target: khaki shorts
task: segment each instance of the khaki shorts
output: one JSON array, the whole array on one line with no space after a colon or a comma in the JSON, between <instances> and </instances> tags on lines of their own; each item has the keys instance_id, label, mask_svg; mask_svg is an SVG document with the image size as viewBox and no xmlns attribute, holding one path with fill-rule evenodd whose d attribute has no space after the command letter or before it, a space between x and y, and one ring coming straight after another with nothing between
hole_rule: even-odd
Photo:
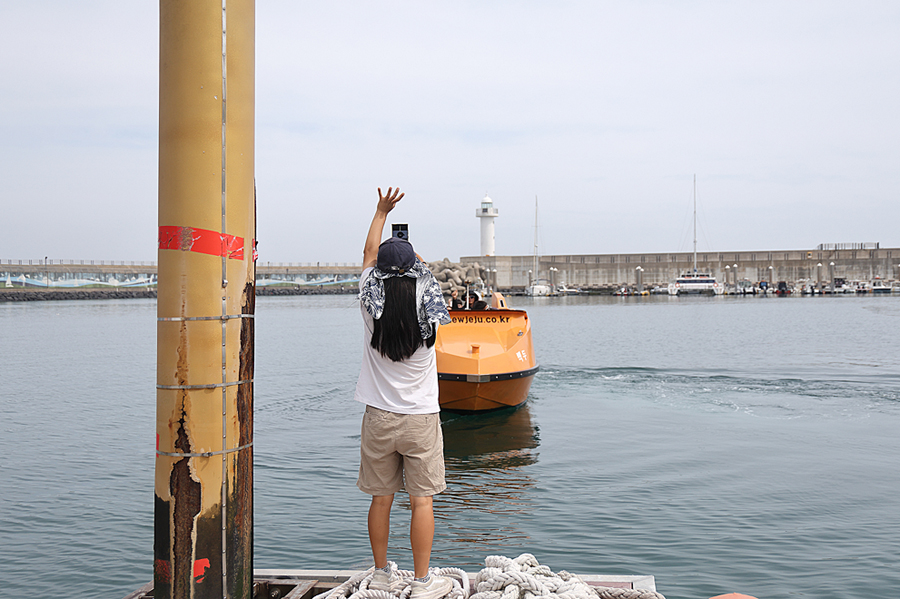
<instances>
[{"instance_id":1,"label":"khaki shorts","mask_svg":"<svg viewBox=\"0 0 900 599\"><path fill-rule=\"evenodd\" d=\"M429 496L442 492L446 487L440 414L398 414L367 406L361 429L361 460L357 486L364 492L374 496L394 494L405 486L407 492L413 496Z\"/></svg>"}]
</instances>

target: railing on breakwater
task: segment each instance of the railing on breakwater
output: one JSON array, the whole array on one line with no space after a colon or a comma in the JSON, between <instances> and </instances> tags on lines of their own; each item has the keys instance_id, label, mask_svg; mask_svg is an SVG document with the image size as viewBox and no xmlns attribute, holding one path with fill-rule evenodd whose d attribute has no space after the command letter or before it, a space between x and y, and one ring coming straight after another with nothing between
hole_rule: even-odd
<instances>
[{"instance_id":1,"label":"railing on breakwater","mask_svg":"<svg viewBox=\"0 0 900 599\"><path fill-rule=\"evenodd\" d=\"M114 288L135 288L155 286L157 281L157 263L147 261L60 260L46 258L26 260L0 260L0 287L61 288L97 287ZM256 283L259 287L276 286L323 286L352 284L356 282L362 269L362 264L344 263L257 262Z\"/></svg>"}]
</instances>

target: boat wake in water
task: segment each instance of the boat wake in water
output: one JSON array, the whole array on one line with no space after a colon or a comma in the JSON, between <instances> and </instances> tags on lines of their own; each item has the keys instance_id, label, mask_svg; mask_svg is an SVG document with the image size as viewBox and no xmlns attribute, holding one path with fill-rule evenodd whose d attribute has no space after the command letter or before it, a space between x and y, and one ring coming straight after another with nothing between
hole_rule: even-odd
<instances>
[{"instance_id":1,"label":"boat wake in water","mask_svg":"<svg viewBox=\"0 0 900 599\"><path fill-rule=\"evenodd\" d=\"M651 401L694 410L737 410L758 416L784 418L821 417L866 417L883 410L895 410L900 407L900 376L889 374L839 379L823 378L765 377L748 374L727 374L715 371L706 372L645 368L569 368L550 365L546 367L535 387L538 393L547 385L555 389L592 387L599 393L614 393L622 401Z\"/></svg>"}]
</instances>

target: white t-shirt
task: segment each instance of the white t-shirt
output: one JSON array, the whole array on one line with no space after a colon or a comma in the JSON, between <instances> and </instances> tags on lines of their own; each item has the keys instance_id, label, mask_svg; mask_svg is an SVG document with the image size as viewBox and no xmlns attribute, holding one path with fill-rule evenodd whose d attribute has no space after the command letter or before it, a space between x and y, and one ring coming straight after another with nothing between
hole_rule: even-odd
<instances>
[{"instance_id":1,"label":"white t-shirt","mask_svg":"<svg viewBox=\"0 0 900 599\"><path fill-rule=\"evenodd\" d=\"M428 348L424 343L408 359L397 362L383 356L370 344L374 328L374 320L361 302L360 306L364 327L362 364L354 399L368 405L391 412L405 414L427 414L440 412L438 397L438 381L434 346ZM364 270L360 279L360 289L372 271L371 267Z\"/></svg>"}]
</instances>

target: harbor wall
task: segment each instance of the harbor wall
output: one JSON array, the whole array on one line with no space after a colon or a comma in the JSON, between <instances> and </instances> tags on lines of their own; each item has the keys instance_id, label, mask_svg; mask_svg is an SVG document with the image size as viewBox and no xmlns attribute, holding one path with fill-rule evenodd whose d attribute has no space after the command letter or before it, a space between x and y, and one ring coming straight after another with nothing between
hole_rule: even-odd
<instances>
[{"instance_id":1,"label":"harbor wall","mask_svg":"<svg viewBox=\"0 0 900 599\"><path fill-rule=\"evenodd\" d=\"M895 280L900 279L900 248L876 248L878 249L804 250L697 252L697 267L699 272L712 274L721 282L733 285L735 281L748 281L755 284L761 281L797 283L826 283L837 277L850 281ZM536 278L577 287L604 287L637 284L639 274L644 287L664 286L680 275L693 269L693 252L676 253L603 254L547 255L539 257ZM460 262L475 262L495 272L497 287L501 289L523 288L529 284L530 271L534 270L534 256L468 256L460 258Z\"/></svg>"},{"instance_id":2,"label":"harbor wall","mask_svg":"<svg viewBox=\"0 0 900 599\"><path fill-rule=\"evenodd\" d=\"M730 251L726 252L697 252L698 271L712 273L721 282L733 285L735 280L752 282L827 283L836 277L849 281L900 280L900 248L876 248L872 249ZM589 254L547 255L539 257L536 277L579 287L597 288L637 284L639 272L644 287L663 286L693 268L693 253ZM152 262L140 263L128 262L93 264L89 261L70 261L0 260L0 285L21 286L22 276L28 279L28 286L64 286L68 283L100 281L112 285L156 284L157 265ZM263 287L270 283L317 284L353 286L361 270L361 264L343 263L289 263L257 262L257 286ZM519 289L527 286L534 261L533 255L517 256L464 256L458 261L477 264L492 271L499 289Z\"/></svg>"}]
</instances>

